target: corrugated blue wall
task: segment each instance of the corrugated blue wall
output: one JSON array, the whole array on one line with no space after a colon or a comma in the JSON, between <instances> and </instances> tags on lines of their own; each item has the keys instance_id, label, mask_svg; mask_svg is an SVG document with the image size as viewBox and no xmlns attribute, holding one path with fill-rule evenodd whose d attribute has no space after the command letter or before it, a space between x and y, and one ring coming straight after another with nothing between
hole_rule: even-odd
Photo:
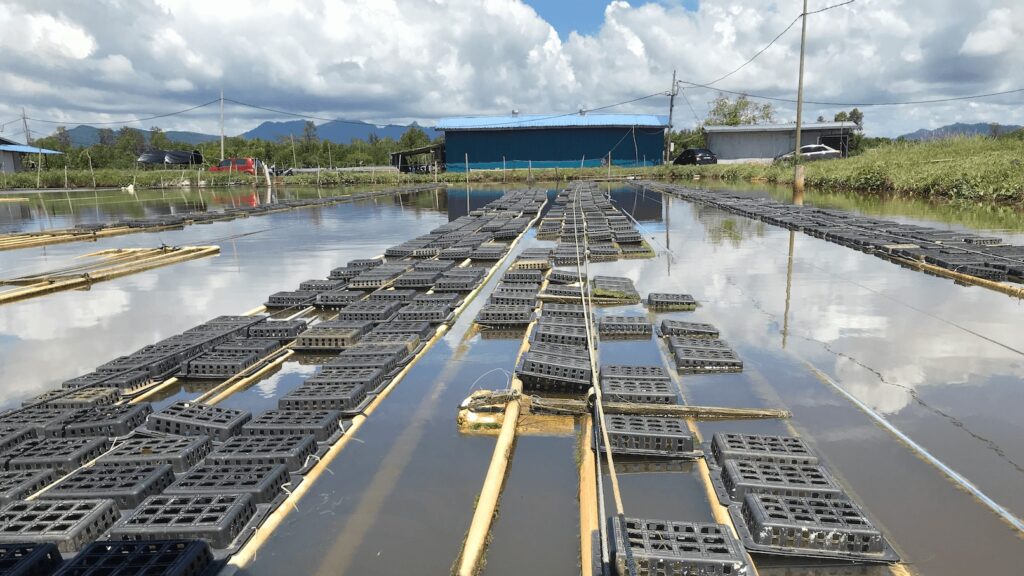
<instances>
[{"instance_id":1,"label":"corrugated blue wall","mask_svg":"<svg viewBox=\"0 0 1024 576\"><path fill-rule=\"evenodd\" d=\"M614 166L627 166L660 164L664 143L664 131L656 128L639 127L634 128L557 128L510 130L450 131L445 133L446 158L448 171L465 171L465 155L468 154L470 169L501 169L504 156L506 168L525 168L532 162L533 168L578 167L584 157L586 166L600 166L610 150Z\"/></svg>"}]
</instances>

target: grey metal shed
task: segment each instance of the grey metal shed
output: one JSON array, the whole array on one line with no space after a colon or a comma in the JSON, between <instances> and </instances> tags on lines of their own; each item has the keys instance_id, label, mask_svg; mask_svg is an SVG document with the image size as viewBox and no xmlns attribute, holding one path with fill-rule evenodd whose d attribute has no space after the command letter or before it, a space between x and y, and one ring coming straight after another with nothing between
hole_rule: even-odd
<instances>
[{"instance_id":1,"label":"grey metal shed","mask_svg":"<svg viewBox=\"0 0 1024 576\"><path fill-rule=\"evenodd\" d=\"M782 154L793 151L796 147L795 124L761 124L757 125L723 126L706 126L702 129L705 133L707 146L718 158L720 162L769 161ZM822 122L803 125L801 131L801 145L824 144L841 151L845 157L848 149L848 139L857 127L853 122Z\"/></svg>"}]
</instances>

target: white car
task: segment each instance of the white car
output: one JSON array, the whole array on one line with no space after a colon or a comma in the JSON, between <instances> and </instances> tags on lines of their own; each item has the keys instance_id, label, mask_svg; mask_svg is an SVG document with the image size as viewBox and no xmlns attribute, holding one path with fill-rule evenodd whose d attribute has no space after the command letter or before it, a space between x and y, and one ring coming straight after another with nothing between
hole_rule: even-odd
<instances>
[{"instance_id":1,"label":"white car","mask_svg":"<svg viewBox=\"0 0 1024 576\"><path fill-rule=\"evenodd\" d=\"M800 151L802 160L807 161L841 158L842 156L841 152L826 145L818 144L801 146ZM794 157L794 151L775 157L775 162L784 161L791 161Z\"/></svg>"}]
</instances>

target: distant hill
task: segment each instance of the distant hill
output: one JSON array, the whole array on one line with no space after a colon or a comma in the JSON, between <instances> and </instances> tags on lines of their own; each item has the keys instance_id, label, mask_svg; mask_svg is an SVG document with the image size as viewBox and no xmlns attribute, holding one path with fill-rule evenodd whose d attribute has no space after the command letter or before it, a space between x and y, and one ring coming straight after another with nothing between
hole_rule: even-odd
<instances>
[{"instance_id":1,"label":"distant hill","mask_svg":"<svg viewBox=\"0 0 1024 576\"><path fill-rule=\"evenodd\" d=\"M947 138L957 136L988 136L992 135L992 126L988 123L975 123L971 124L963 123L955 123L931 130L925 129L921 129L901 136L899 137L908 140L930 140ZM998 127L1000 134L1005 134L1020 129L1020 125L1000 124Z\"/></svg>"},{"instance_id":2,"label":"distant hill","mask_svg":"<svg viewBox=\"0 0 1024 576\"><path fill-rule=\"evenodd\" d=\"M99 143L99 128L85 125L81 125L70 129L67 131L71 138L72 144L76 146L90 146ZM219 136L191 132L179 131L167 131L165 133L170 140L177 142L182 142L195 145L196 144L217 140ZM129 128L140 133L146 142L149 142L150 131Z\"/></svg>"},{"instance_id":3,"label":"distant hill","mask_svg":"<svg viewBox=\"0 0 1024 576\"><path fill-rule=\"evenodd\" d=\"M354 139L367 140L372 133L381 138L390 137L396 140L410 127L401 125L388 125L380 127L365 122L354 122L348 123L332 122L319 125L317 131L318 138L336 143L349 144ZM266 122L240 135L245 138L250 139L258 138L273 141L293 135L298 138L303 135L304 121ZM86 125L81 125L67 130L74 146L90 146L99 143L99 128ZM170 140L194 145L218 140L219 136L215 135L183 131L168 131L164 132ZM430 128L422 128L432 140L441 134ZM145 141L149 141L150 131L130 128L140 133Z\"/></svg>"},{"instance_id":4,"label":"distant hill","mask_svg":"<svg viewBox=\"0 0 1024 576\"><path fill-rule=\"evenodd\" d=\"M322 140L328 140L335 143L348 144L354 139L367 140L372 133L381 138L390 137L397 140L405 133L409 126L391 124L379 127L368 123L356 121L322 123L317 126L317 136ZM265 140L274 141L291 136L298 138L303 136L304 120L299 120L279 122L268 121L240 135L250 139L259 138ZM440 133L430 128L422 128L432 140Z\"/></svg>"}]
</instances>

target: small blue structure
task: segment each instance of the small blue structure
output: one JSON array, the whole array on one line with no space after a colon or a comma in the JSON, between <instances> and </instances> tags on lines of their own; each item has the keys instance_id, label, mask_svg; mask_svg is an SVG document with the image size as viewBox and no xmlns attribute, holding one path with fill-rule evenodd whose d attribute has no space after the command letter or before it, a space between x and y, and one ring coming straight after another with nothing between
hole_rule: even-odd
<instances>
[{"instance_id":1,"label":"small blue structure","mask_svg":"<svg viewBox=\"0 0 1024 576\"><path fill-rule=\"evenodd\" d=\"M25 145L19 144L12 140L0 137L0 172L14 172L22 170L22 155L47 155L62 154L62 152Z\"/></svg>"},{"instance_id":2,"label":"small blue structure","mask_svg":"<svg viewBox=\"0 0 1024 576\"><path fill-rule=\"evenodd\" d=\"M648 114L585 114L523 115L443 118L435 128L445 133L445 153L448 171L466 171L467 162L470 170L477 169L579 167L595 167L607 165L609 154L613 165L625 167L661 164L668 117Z\"/></svg>"}]
</instances>

